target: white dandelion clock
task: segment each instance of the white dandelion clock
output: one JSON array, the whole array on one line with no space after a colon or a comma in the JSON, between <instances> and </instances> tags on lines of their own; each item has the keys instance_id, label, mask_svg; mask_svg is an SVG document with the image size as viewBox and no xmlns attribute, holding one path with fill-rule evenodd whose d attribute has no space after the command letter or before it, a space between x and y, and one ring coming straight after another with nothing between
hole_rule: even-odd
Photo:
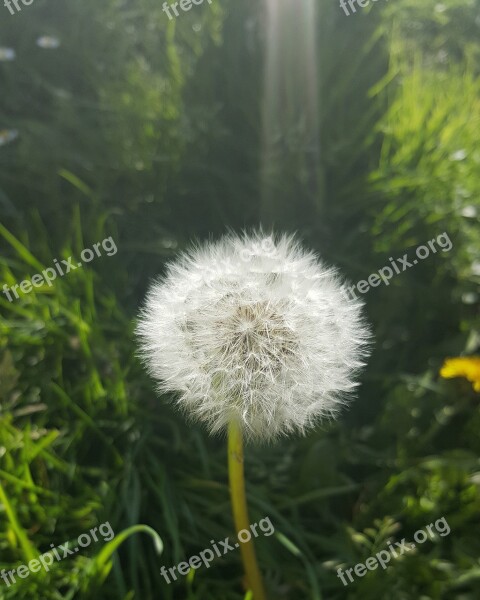
<instances>
[{"instance_id":1,"label":"white dandelion clock","mask_svg":"<svg viewBox=\"0 0 480 600\"><path fill-rule=\"evenodd\" d=\"M141 342L141 354L152 376L158 380L160 391L176 392L177 403L187 415L204 422L214 432L228 428L229 481L236 531L248 530L250 525L245 492L243 460L243 438L270 439L296 431L303 432L323 418L334 416L356 386L355 377L368 353L369 331L361 316L362 303L348 298L345 285L335 270L324 265L315 254L304 250L292 236L264 237L259 233L249 236L226 236L217 242L194 247L168 266L166 276L155 283L150 290L136 330ZM247 582L255 600L266 600L266 593L251 540L240 545Z\"/></svg>"},{"instance_id":2,"label":"white dandelion clock","mask_svg":"<svg viewBox=\"0 0 480 600\"><path fill-rule=\"evenodd\" d=\"M226 236L217 242L194 248L169 265L166 277L152 286L137 331L141 339L142 355L152 376L159 380L161 391L178 392L177 401L186 414L205 422L213 432L225 429L232 420L238 421L247 437L267 439L296 431L303 432L323 418L334 416L356 386L354 377L366 358L369 334L361 316L362 303L347 299L344 285L335 271L323 265L312 252L306 252L290 235L275 239L256 234L242 237Z\"/></svg>"}]
</instances>

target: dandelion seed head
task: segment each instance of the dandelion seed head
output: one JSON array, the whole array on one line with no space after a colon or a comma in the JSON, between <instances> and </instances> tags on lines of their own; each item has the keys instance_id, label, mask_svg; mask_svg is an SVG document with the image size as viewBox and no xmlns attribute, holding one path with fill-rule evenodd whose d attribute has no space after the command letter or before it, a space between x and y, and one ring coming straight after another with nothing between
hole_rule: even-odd
<instances>
[{"instance_id":1,"label":"dandelion seed head","mask_svg":"<svg viewBox=\"0 0 480 600\"><path fill-rule=\"evenodd\" d=\"M228 235L218 241L195 246L169 265L165 276L154 283L149 291L137 328L141 355L151 375L156 379L162 392L176 392L176 403L186 414L205 423L212 432L222 431L233 418L240 422L247 438L270 439L294 432L303 432L325 418L334 417L356 387L355 377L367 358L370 334L362 316L362 303L348 298L345 285L335 270L324 265L314 253L304 250L294 236L265 236L260 232L244 236Z\"/></svg>"}]
</instances>

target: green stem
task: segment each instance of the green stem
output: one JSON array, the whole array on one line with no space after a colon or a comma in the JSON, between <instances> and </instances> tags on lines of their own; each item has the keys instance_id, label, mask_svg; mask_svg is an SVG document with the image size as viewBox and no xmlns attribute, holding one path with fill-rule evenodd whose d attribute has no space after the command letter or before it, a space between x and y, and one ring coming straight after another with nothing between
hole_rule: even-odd
<instances>
[{"instance_id":1,"label":"green stem","mask_svg":"<svg viewBox=\"0 0 480 600\"><path fill-rule=\"evenodd\" d=\"M243 437L241 428L238 422L232 420L229 425L228 436L228 456L230 491L234 520L237 534L244 529L250 532L250 519L249 521L245 489L243 455ZM253 541L251 540L240 544L241 554L248 585L252 592L254 600L266 600L266 595L260 571L258 567Z\"/></svg>"}]
</instances>

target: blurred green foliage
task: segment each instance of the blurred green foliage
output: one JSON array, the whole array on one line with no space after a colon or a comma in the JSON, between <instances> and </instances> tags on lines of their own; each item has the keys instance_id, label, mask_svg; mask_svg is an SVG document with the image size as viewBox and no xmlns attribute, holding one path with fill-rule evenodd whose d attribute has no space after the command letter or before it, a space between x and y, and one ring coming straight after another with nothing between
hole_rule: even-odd
<instances>
[{"instance_id":1,"label":"blurred green foliage","mask_svg":"<svg viewBox=\"0 0 480 600\"><path fill-rule=\"evenodd\" d=\"M157 0L37 0L13 17L1 6L0 46L15 48L16 59L0 62L0 129L17 129L18 139L0 147L1 284L13 285L99 241L112 235L119 251L10 302L0 294L0 567L9 570L107 520L118 535L108 546L99 543L7 588L0 579L0 599L243 599L240 556L234 552L170 586L159 573L232 533L224 442L183 421L163 398L159 399L135 356L133 322L149 281L188 241L260 224L300 233L304 240L356 282L445 231L454 244L450 253L438 253L364 296L377 343L358 399L338 423L326 425L303 439L290 439L268 448L248 447L247 470L252 523L269 515L277 535L258 539L258 555L273 599L474 600L480 596L480 426L479 397L465 380L439 381L438 370L445 356L479 353L480 191L479 1L471 0L379 2L347 18L335 2L315 2L313 89L319 102L312 122L303 118L302 91L287 61L299 64L304 13L291 11L278 30L280 65L278 88L289 102L271 142L277 164L276 176L264 179L265 95L268 14L262 2L223 0L197 7L170 23ZM444 516L452 531L345 587L336 576L337 567L351 568L391 541L406 538ZM145 523L159 533L165 547L160 557L149 534L128 528ZM35 42L41 34L59 38L58 49L40 48Z\"/></svg>"}]
</instances>

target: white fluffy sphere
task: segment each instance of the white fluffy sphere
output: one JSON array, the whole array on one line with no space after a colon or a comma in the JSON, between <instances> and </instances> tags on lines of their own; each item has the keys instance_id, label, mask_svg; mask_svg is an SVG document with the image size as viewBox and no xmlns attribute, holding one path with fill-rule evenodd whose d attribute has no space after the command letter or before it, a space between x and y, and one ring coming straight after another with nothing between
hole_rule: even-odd
<instances>
[{"instance_id":1,"label":"white fluffy sphere","mask_svg":"<svg viewBox=\"0 0 480 600\"><path fill-rule=\"evenodd\" d=\"M212 432L222 430L232 418L240 422L247 437L269 439L295 431L303 432L322 418L334 416L356 386L354 378L368 354L369 331L361 316L362 304L347 297L345 286L334 269L325 267L315 254L304 250L292 236L267 237L257 233L241 237L228 234L217 242L194 247L168 266L167 275L151 286L137 329L141 344L141 354L152 376L158 380L160 391L177 392L177 402L187 415L205 422Z\"/></svg>"}]
</instances>

